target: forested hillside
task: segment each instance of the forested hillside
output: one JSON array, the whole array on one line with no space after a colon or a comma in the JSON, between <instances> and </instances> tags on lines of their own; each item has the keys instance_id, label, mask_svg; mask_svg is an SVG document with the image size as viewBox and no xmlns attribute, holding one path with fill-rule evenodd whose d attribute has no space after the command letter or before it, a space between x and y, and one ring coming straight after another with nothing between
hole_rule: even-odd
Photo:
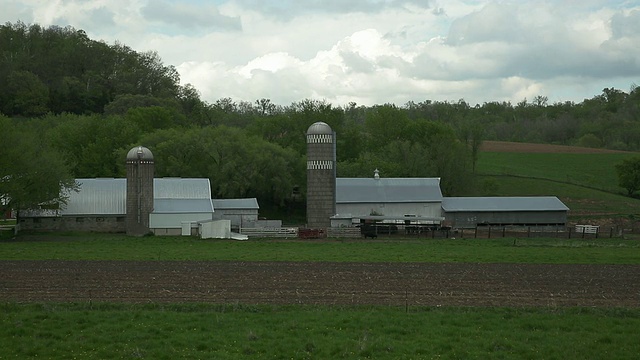
<instances>
[{"instance_id":1,"label":"forested hillside","mask_svg":"<svg viewBox=\"0 0 640 360\"><path fill-rule=\"evenodd\" d=\"M305 131L315 121L326 121L337 133L338 176L371 176L376 167L387 177L436 176L442 178L442 190L447 195L464 195L473 183L473 172L482 140L498 140L576 145L635 151L640 149L640 89L635 87L628 92L606 88L602 93L580 103L551 103L543 96L513 104L506 102L490 102L473 106L462 100L451 102L425 101L400 105L360 106L354 103L337 105L314 99L303 99L288 105L274 104L268 98L249 102L225 98L209 103L201 100L198 91L190 85L180 85L179 75L173 66L164 64L156 52L138 53L122 43L109 44L89 38L79 29L8 23L0 27L0 129L4 143L0 150L0 193L13 202L4 206L27 206L50 199L57 181L46 184L24 183L27 177L35 181L44 174L66 184L74 177L118 177L124 174L124 154L133 146L140 144L150 147L156 158L158 176L206 177L211 179L212 191L215 197L258 197L262 207L299 208L305 192ZM38 194L29 189L40 186Z\"/></svg>"}]
</instances>

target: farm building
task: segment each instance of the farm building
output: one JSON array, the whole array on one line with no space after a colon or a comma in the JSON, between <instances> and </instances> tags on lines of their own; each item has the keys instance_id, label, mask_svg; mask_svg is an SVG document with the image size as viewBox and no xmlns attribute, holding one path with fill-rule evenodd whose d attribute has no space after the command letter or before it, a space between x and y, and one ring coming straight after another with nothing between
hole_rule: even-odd
<instances>
[{"instance_id":1,"label":"farm building","mask_svg":"<svg viewBox=\"0 0 640 360\"><path fill-rule=\"evenodd\" d=\"M218 220L223 219L231 220L231 228L236 230L242 227L255 227L255 225L258 221L258 216L259 206L256 198L246 198L244 199L214 199L212 200L215 211L214 215L214 219Z\"/></svg>"},{"instance_id":2,"label":"farm building","mask_svg":"<svg viewBox=\"0 0 640 360\"><path fill-rule=\"evenodd\" d=\"M443 198L442 203L443 214L447 225L457 228L472 228L485 225L495 225L504 226L508 225L523 226L565 226L569 208L556 197L550 196L538 196L536 197L449 197Z\"/></svg>"},{"instance_id":3,"label":"farm building","mask_svg":"<svg viewBox=\"0 0 640 360\"><path fill-rule=\"evenodd\" d=\"M66 230L108 232L127 232L126 222L127 178L99 178L97 179L77 179L78 191L71 191L67 204L56 210L42 210L20 211L20 230ZM155 178L153 182L153 207L148 217L149 231L159 235L179 235L182 231L183 223L188 223L195 228L197 221L212 220L214 211L210 195L209 179Z\"/></svg>"},{"instance_id":4,"label":"farm building","mask_svg":"<svg viewBox=\"0 0 640 360\"><path fill-rule=\"evenodd\" d=\"M351 218L355 220L416 220L436 222L441 222L441 208L442 196L439 178L380 178L376 170L374 178L336 178L336 207L337 215L333 218Z\"/></svg>"},{"instance_id":5,"label":"farm building","mask_svg":"<svg viewBox=\"0 0 640 360\"><path fill-rule=\"evenodd\" d=\"M336 158L335 149L336 135L326 123L318 122L310 126L307 132L307 226L311 228L346 227L361 223L387 223L421 227L444 226L458 228L467 228L482 225L531 225L562 226L566 225L568 208L556 197L456 197L444 198L440 190L440 178L382 178L376 169L373 178L337 178L335 170ZM332 206L331 199L335 199Z\"/></svg>"}]
</instances>

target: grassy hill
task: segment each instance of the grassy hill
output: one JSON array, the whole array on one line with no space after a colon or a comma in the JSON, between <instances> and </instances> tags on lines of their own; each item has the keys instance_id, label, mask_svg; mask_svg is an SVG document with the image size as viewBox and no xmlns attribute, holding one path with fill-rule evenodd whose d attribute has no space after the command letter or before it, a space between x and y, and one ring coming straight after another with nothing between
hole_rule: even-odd
<instances>
[{"instance_id":1,"label":"grassy hill","mask_svg":"<svg viewBox=\"0 0 640 360\"><path fill-rule=\"evenodd\" d=\"M571 209L570 216L574 218L594 217L623 218L636 217L640 212L640 200L624 196L625 190L618 186L618 181L614 165L625 159L639 156L639 153L606 151L564 146L489 142L480 154L475 171L480 175L480 183L474 195L519 196L551 195L559 197Z\"/></svg>"}]
</instances>

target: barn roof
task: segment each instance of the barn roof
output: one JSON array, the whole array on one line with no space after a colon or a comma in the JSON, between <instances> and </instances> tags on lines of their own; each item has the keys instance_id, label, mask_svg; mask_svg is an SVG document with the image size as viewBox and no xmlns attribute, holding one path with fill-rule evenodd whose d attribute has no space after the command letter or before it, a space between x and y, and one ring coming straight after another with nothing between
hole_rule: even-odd
<instances>
[{"instance_id":1,"label":"barn roof","mask_svg":"<svg viewBox=\"0 0 640 360\"><path fill-rule=\"evenodd\" d=\"M378 179L372 178L336 178L336 203L397 203L420 202L438 202L442 201L442 194L440 188L440 178L382 178Z\"/></svg>"},{"instance_id":2,"label":"barn roof","mask_svg":"<svg viewBox=\"0 0 640 360\"><path fill-rule=\"evenodd\" d=\"M60 211L60 215L122 215L126 213L126 178L93 178L91 179L75 179L79 185L78 191L70 191L67 204ZM211 203L209 179L185 178L155 178L154 183L154 208L159 200L173 200L204 199ZM184 208L188 202L183 202L179 206L177 202L172 203L165 201L160 206L165 209L174 208ZM201 202L198 206L200 210L205 202ZM194 206L198 202L191 202Z\"/></svg>"},{"instance_id":3,"label":"barn roof","mask_svg":"<svg viewBox=\"0 0 640 360\"><path fill-rule=\"evenodd\" d=\"M181 199L185 198L194 199L211 199L210 183L208 178L154 178L154 198L173 199Z\"/></svg>"},{"instance_id":4,"label":"barn roof","mask_svg":"<svg viewBox=\"0 0 640 360\"><path fill-rule=\"evenodd\" d=\"M552 196L537 196L535 197L449 197L443 198L442 207L445 212L485 212L518 211L567 211L570 209L556 197Z\"/></svg>"},{"instance_id":5,"label":"barn roof","mask_svg":"<svg viewBox=\"0 0 640 360\"><path fill-rule=\"evenodd\" d=\"M78 191L71 191L66 205L59 211L63 215L84 215L88 214L103 215L119 215L125 213L126 205L126 179L102 178L97 178L93 179L75 179L79 186Z\"/></svg>"},{"instance_id":6,"label":"barn roof","mask_svg":"<svg viewBox=\"0 0 640 360\"><path fill-rule=\"evenodd\" d=\"M212 200L214 208L219 210L236 209L260 209L256 198L244 198L242 199L214 199Z\"/></svg>"},{"instance_id":7,"label":"barn roof","mask_svg":"<svg viewBox=\"0 0 640 360\"><path fill-rule=\"evenodd\" d=\"M153 213L210 213L214 212L214 208L210 199L160 199L156 198L154 201L154 208Z\"/></svg>"}]
</instances>

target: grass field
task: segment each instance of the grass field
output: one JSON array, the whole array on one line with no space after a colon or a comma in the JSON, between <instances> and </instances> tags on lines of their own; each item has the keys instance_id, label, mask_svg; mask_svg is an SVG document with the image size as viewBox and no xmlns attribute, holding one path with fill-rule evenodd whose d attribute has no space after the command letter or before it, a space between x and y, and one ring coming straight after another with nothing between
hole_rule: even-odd
<instances>
[{"instance_id":1,"label":"grass field","mask_svg":"<svg viewBox=\"0 0 640 360\"><path fill-rule=\"evenodd\" d=\"M104 359L109 358L140 359L242 359L487 359L621 359L632 358L640 352L637 330L640 326L640 311L620 309L429 308L297 306L190 305L66 304L1 304L0 309L0 358Z\"/></svg>"},{"instance_id":2,"label":"grass field","mask_svg":"<svg viewBox=\"0 0 640 360\"><path fill-rule=\"evenodd\" d=\"M56 236L55 240L49 240L45 234L37 238L43 241L22 241L0 242L0 260L198 260L268 261L407 262L418 262L515 263L598 264L640 264L640 241L619 239L545 239L533 238L515 239L511 238L489 239L415 239L380 241L339 240L317 241L273 240L254 240L243 242L224 240L199 240L191 238L154 237L132 238L121 235L92 234L88 239L86 235L77 234L66 236Z\"/></svg>"},{"instance_id":3,"label":"grass field","mask_svg":"<svg viewBox=\"0 0 640 360\"><path fill-rule=\"evenodd\" d=\"M614 193L625 193L624 189L620 188L615 170L615 165L625 159L639 156L634 153L590 154L537 153L481 152L476 167L478 174L497 175L512 175L523 177L553 180L557 182L582 186Z\"/></svg>"},{"instance_id":4,"label":"grass field","mask_svg":"<svg viewBox=\"0 0 640 360\"><path fill-rule=\"evenodd\" d=\"M640 310L612 308L489 308L350 306L270 306L187 304L150 304L146 305L89 303L0 303L0 358L102 359L107 358L145 359L206 358L227 359L253 358L260 359L485 359L542 358L549 359L630 358L640 353L637 330L640 326ZM37 236L21 241L0 241L0 259L38 259L221 260L354 261L377 262L399 261L468 262L593 263L634 264L640 263L640 241L613 239L581 240L523 239L457 240L420 240L363 242L353 241L258 241L236 242L157 237L132 238L116 235L72 234L67 236Z\"/></svg>"},{"instance_id":5,"label":"grass field","mask_svg":"<svg viewBox=\"0 0 640 360\"><path fill-rule=\"evenodd\" d=\"M627 191L619 187L614 165L625 159L638 156L636 153L557 153L549 152L537 153L515 152L482 152L479 157L476 170L480 176L474 196L536 196L540 195L557 196L570 208L569 216L571 220L588 219L593 218L622 219L626 220L640 217L640 200L624 196Z\"/></svg>"}]
</instances>

